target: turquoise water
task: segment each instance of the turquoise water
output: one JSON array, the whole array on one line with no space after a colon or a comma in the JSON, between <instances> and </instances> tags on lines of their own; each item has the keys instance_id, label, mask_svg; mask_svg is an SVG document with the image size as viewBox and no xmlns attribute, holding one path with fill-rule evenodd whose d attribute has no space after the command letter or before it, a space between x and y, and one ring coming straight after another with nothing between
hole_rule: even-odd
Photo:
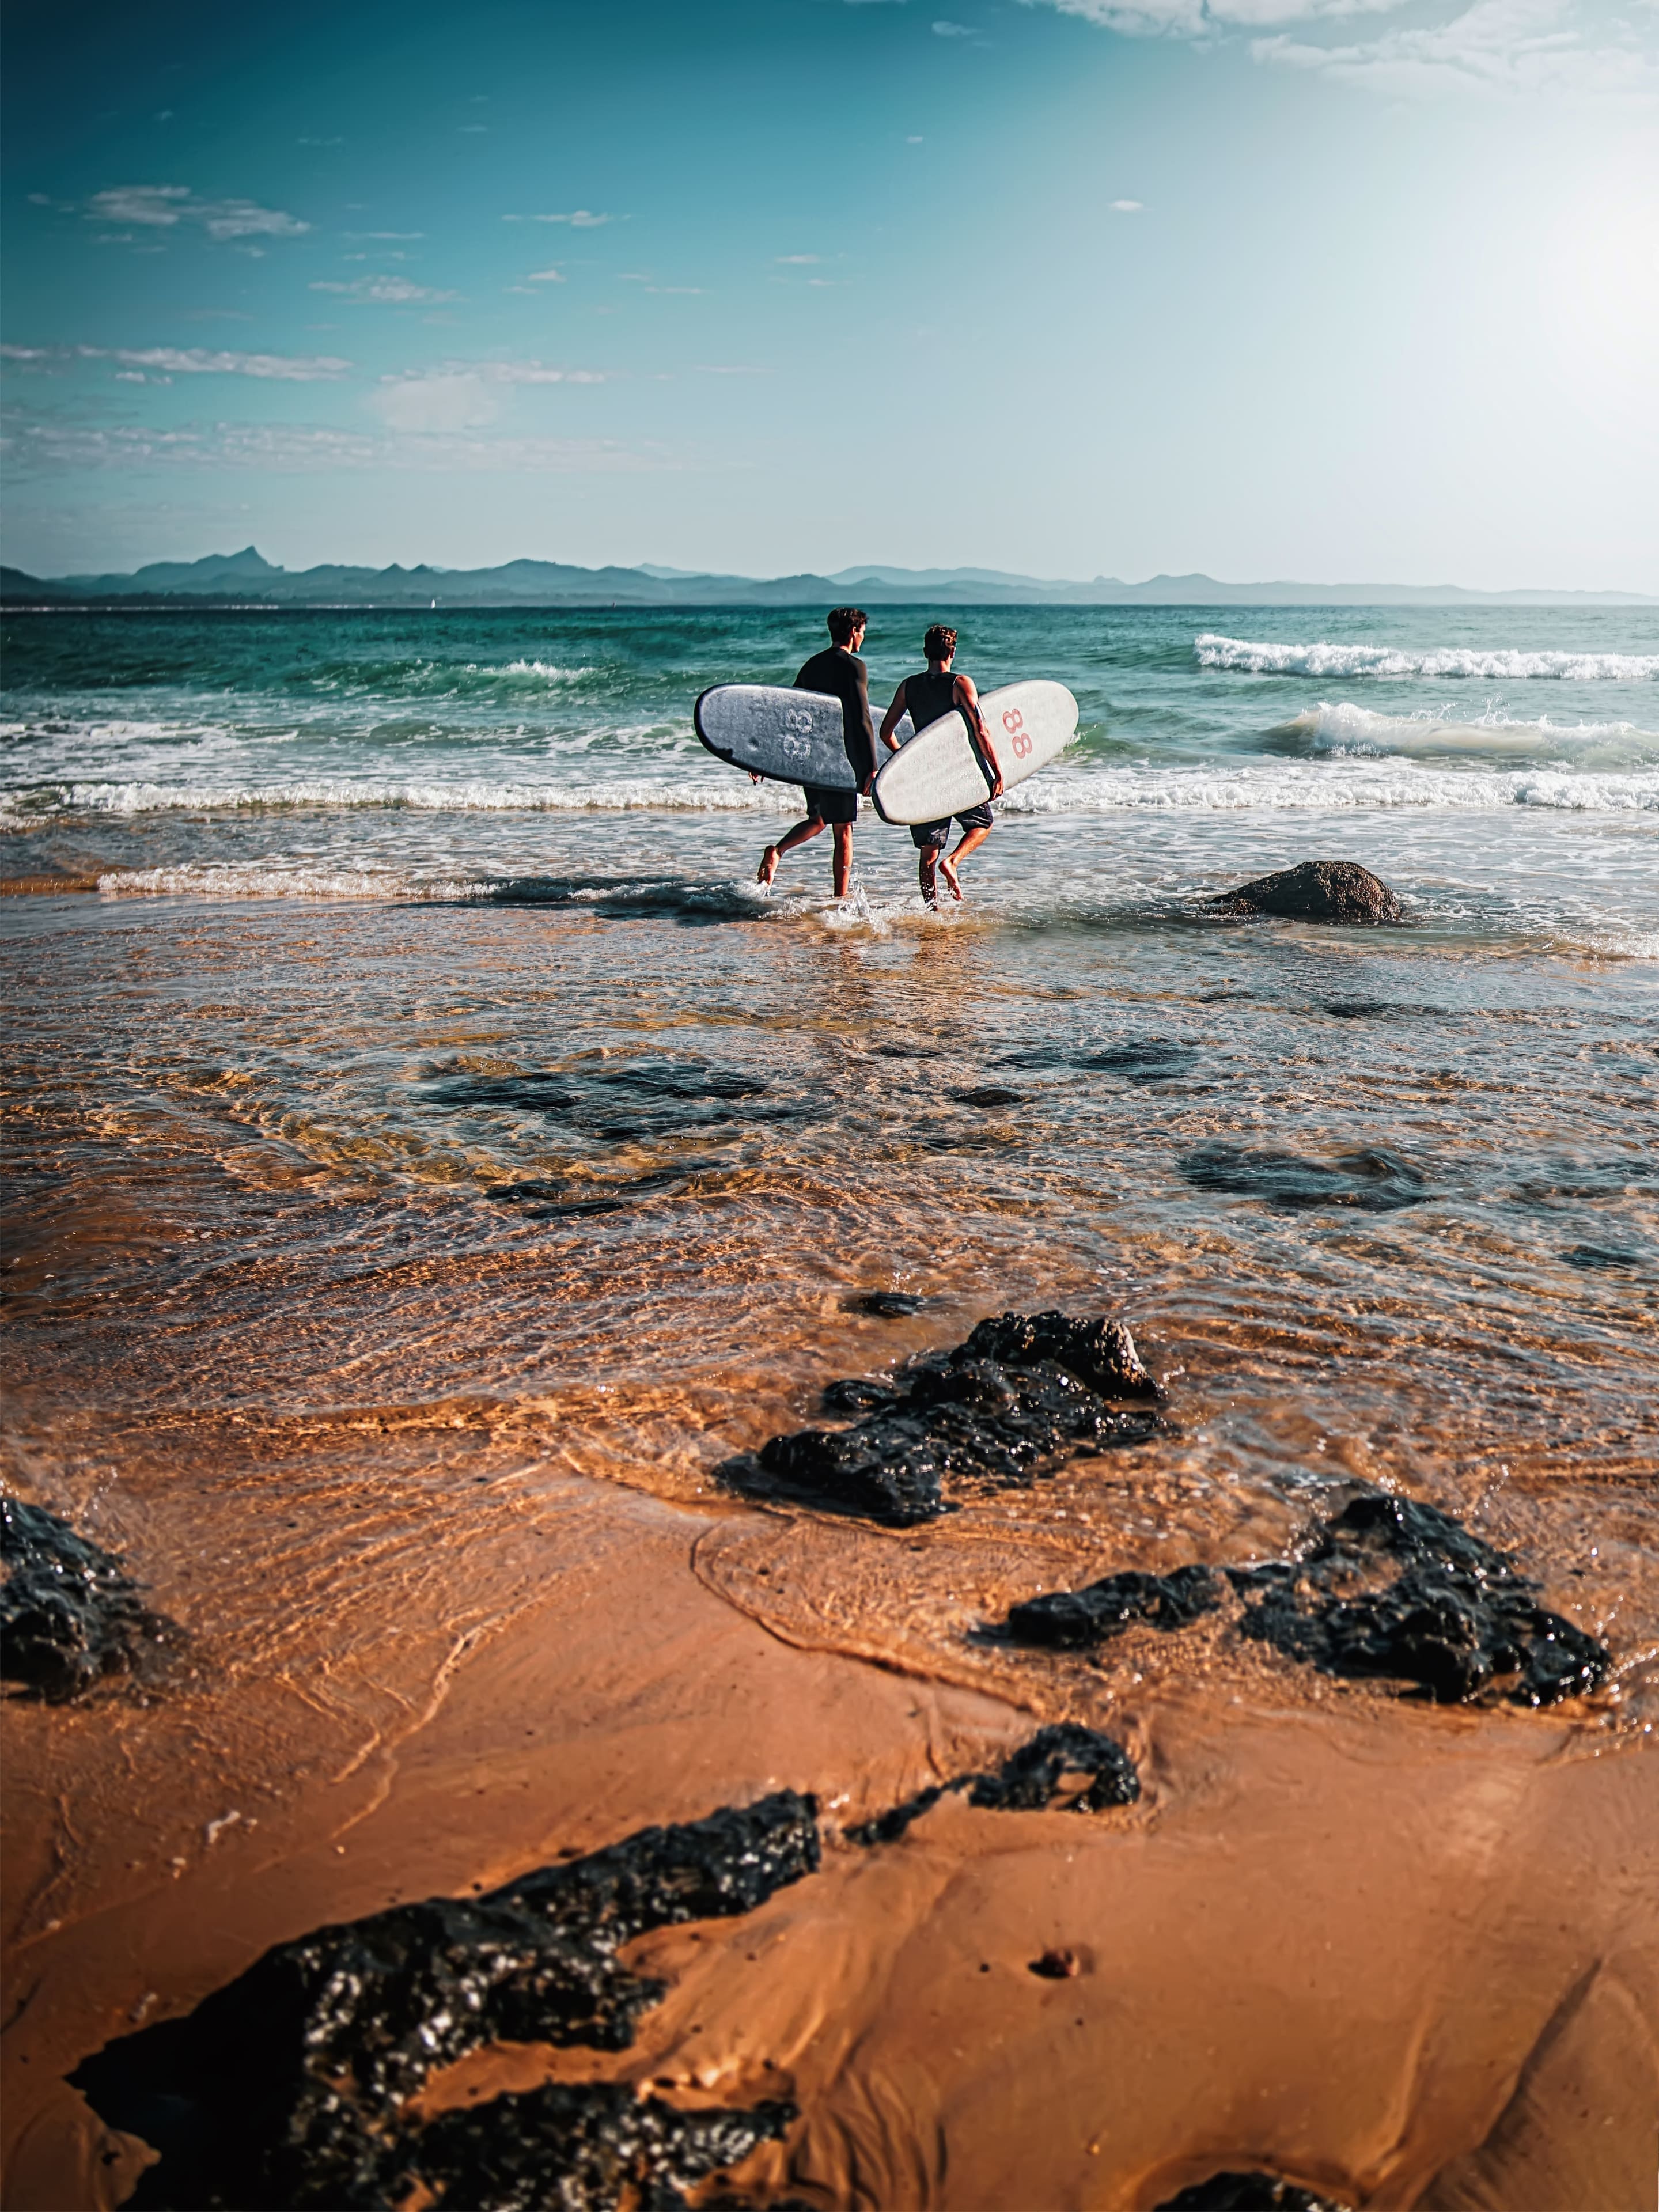
<instances>
[{"instance_id":1,"label":"turquoise water","mask_svg":"<svg viewBox=\"0 0 1659 2212\"><path fill-rule=\"evenodd\" d=\"M712 817L795 811L790 791L750 783L702 751L690 725L696 692L718 680L786 680L823 635L812 611L313 612L15 616L6 624L0 806L22 872L39 839L68 834L117 889L226 896L445 895L516 878L536 867L551 814L655 816L609 842L702 887ZM1005 842L980 864L981 895L1021 915L1140 917L1316 845L1388 864L1425 923L1464 926L1497 939L1649 957L1659 942L1653 835L1659 830L1659 611L1178 609L957 610L961 665L988 685L1038 672L1066 681L1080 702L1079 739L1058 764L1009 795L1005 816L1072 824L1063 851L1024 878ZM917 663L915 637L935 609L878 611L866 650L877 703ZM862 895L880 905L908 895L908 839L871 819L858 848ZM786 892L823 874L803 859L784 878ZM752 870L737 862L728 874L733 898Z\"/></svg>"}]
</instances>

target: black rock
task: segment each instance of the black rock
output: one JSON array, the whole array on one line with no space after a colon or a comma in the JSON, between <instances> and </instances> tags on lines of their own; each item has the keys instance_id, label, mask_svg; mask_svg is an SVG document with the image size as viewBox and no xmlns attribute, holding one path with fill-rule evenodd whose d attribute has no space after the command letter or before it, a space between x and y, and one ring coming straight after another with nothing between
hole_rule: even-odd
<instances>
[{"instance_id":1,"label":"black rock","mask_svg":"<svg viewBox=\"0 0 1659 2212\"><path fill-rule=\"evenodd\" d=\"M179 1626L143 1605L137 1583L115 1557L76 1533L70 1524L44 1509L0 1497L0 1559L9 1571L0 1594L0 1677L49 1702L64 1702L83 1695L112 1676L156 1679L186 1641Z\"/></svg>"},{"instance_id":2,"label":"black rock","mask_svg":"<svg viewBox=\"0 0 1659 2212\"><path fill-rule=\"evenodd\" d=\"M1243 1617L1242 1632L1335 1676L1391 1676L1413 1683L1435 1702L1462 1702L1477 1696L1499 1678L1515 1677L1509 1701L1536 1707L1587 1692L1604 1680L1613 1663L1607 1649L1535 1601L1536 1586L1501 1554L1434 1506L1374 1492L1356 1498L1328 1524L1301 1567L1234 1575L1236 1587L1261 1595ZM1397 1563L1401 1570L1394 1580L1368 1589L1361 1585Z\"/></svg>"},{"instance_id":3,"label":"black rock","mask_svg":"<svg viewBox=\"0 0 1659 2212\"><path fill-rule=\"evenodd\" d=\"M1182 2190L1156 2209L1156 2212L1341 2212L1341 2208L1279 2178L1258 2172L1224 2172Z\"/></svg>"},{"instance_id":4,"label":"black rock","mask_svg":"<svg viewBox=\"0 0 1659 2212\"><path fill-rule=\"evenodd\" d=\"M1140 1795L1139 1778L1129 1755L1110 1736L1081 1725L1069 1723L1047 1725L992 1773L972 1773L933 1787L848 1832L849 1840L865 1846L896 1843L913 1822L948 1794L967 1792L970 1804L984 1809L1100 1811L1135 1802Z\"/></svg>"},{"instance_id":5,"label":"black rock","mask_svg":"<svg viewBox=\"0 0 1659 2212\"><path fill-rule=\"evenodd\" d=\"M1115 1413L1109 1398L1162 1397L1122 1324L1102 1319L1085 1323L1052 1312L1034 1316L1007 1315L980 1323L964 1344L908 1362L887 1384L854 1378L830 1384L823 1393L827 1409L862 1415L846 1430L809 1429L772 1438L759 1451L727 1460L714 1469L716 1480L750 1496L814 1505L902 1528L932 1520L959 1502L951 1492L1029 1486L1038 1474L1078 1448L1143 1442L1161 1425L1155 1416Z\"/></svg>"},{"instance_id":6,"label":"black rock","mask_svg":"<svg viewBox=\"0 0 1659 2212\"><path fill-rule=\"evenodd\" d=\"M447 2212L608 2212L626 2203L646 2212L678 2212L699 2183L750 2156L762 2142L781 2136L798 2115L787 2102L768 2102L749 2110L682 2111L625 2086L549 2084L526 2094L503 2095L487 2106L451 2112L432 2121L419 2138L418 2177L441 2189Z\"/></svg>"},{"instance_id":7,"label":"black rock","mask_svg":"<svg viewBox=\"0 0 1659 2212\"><path fill-rule=\"evenodd\" d=\"M1358 864L1338 860L1308 861L1254 880L1203 902L1211 912L1237 915L1267 915L1333 923L1394 923L1405 920L1404 909L1396 894L1379 878Z\"/></svg>"},{"instance_id":8,"label":"black rock","mask_svg":"<svg viewBox=\"0 0 1659 2212\"><path fill-rule=\"evenodd\" d=\"M1607 1648L1536 1602L1536 1586L1500 1553L1436 1507L1379 1492L1358 1494L1321 1530L1301 1561L1273 1561L1221 1572L1245 1603L1239 1631L1334 1676L1384 1676L1411 1683L1437 1702L1466 1702L1501 1681L1513 1703L1539 1706L1589 1692L1605 1680L1613 1662ZM1219 1604L1223 1583L1214 1571L1194 1563L1163 1577L1124 1571L1077 1591L1041 1594L1011 1607L1006 1632L1019 1643L1063 1650L1090 1649L1134 1621L1177 1630Z\"/></svg>"},{"instance_id":9,"label":"black rock","mask_svg":"<svg viewBox=\"0 0 1659 2212\"><path fill-rule=\"evenodd\" d=\"M618 2205L646 2178L657 2193L635 2200L667 2208L683 2203L676 2177L706 2155L698 2179L732 2161L726 2145L779 2131L781 2107L734 2113L646 2118L634 2098L600 2086L505 2098L420 2129L403 2110L434 2071L497 2040L623 2050L664 1988L620 1963L621 1947L653 1928L745 1913L817 1867L819 1843L812 1801L787 1791L686 1826L650 1829L584 1858L542 1869L477 1899L437 1898L322 1930L275 1948L187 2016L117 2039L81 2065L72 2080L109 2125L138 2135L161 2154L130 2201L136 2211L226 2207L239 2212L307 2212L393 2203L413 2179L447 2182L446 2205ZM549 2195L548 2146L563 2130L587 2195ZM515 2174L543 2193L514 2196Z\"/></svg>"},{"instance_id":10,"label":"black rock","mask_svg":"<svg viewBox=\"0 0 1659 2212\"><path fill-rule=\"evenodd\" d=\"M957 1103L984 1109L1024 1103L1025 1094L1015 1089L1000 1085L983 1085L971 1089L952 1092L951 1097Z\"/></svg>"},{"instance_id":11,"label":"black rock","mask_svg":"<svg viewBox=\"0 0 1659 2212\"><path fill-rule=\"evenodd\" d=\"M843 1310L875 1317L888 1318L907 1317L921 1310L927 1301L920 1295L890 1290L879 1290L852 1295L843 1301Z\"/></svg>"},{"instance_id":12,"label":"black rock","mask_svg":"<svg viewBox=\"0 0 1659 2212\"><path fill-rule=\"evenodd\" d=\"M1125 1570L1077 1591L1047 1593L1012 1606L1006 1624L1008 1633L1019 1643L1059 1649L1090 1649L1133 1624L1143 1623L1166 1631L1180 1630L1219 1604L1223 1585L1209 1569L1196 1564L1178 1568L1167 1576Z\"/></svg>"},{"instance_id":13,"label":"black rock","mask_svg":"<svg viewBox=\"0 0 1659 2212\"><path fill-rule=\"evenodd\" d=\"M1066 1369L1090 1389L1109 1399L1161 1401L1165 1395L1141 1362L1128 1328L1121 1322L1102 1316L1082 1322L1053 1310L1030 1316L1006 1313L980 1322L961 1349L963 1355L1026 1367L1046 1360Z\"/></svg>"},{"instance_id":14,"label":"black rock","mask_svg":"<svg viewBox=\"0 0 1659 2212\"><path fill-rule=\"evenodd\" d=\"M1135 1802L1141 1794L1138 1775L1129 1757L1111 1737L1075 1723L1046 1726L993 1775L975 1778L968 1795L971 1805L997 1809L1041 1809L1053 1808L1081 1811L1097 1811Z\"/></svg>"}]
</instances>

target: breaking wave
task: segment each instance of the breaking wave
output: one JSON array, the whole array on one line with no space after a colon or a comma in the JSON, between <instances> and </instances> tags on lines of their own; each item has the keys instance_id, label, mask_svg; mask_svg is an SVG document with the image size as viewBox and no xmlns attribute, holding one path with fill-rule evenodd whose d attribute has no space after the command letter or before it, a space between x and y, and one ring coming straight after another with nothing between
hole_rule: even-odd
<instances>
[{"instance_id":1,"label":"breaking wave","mask_svg":"<svg viewBox=\"0 0 1659 2212\"><path fill-rule=\"evenodd\" d=\"M1017 787L997 804L1011 814L1096 814L1146 811L1289 811L1417 809L1463 813L1523 807L1574 812L1659 811L1659 765L1600 772L1583 766L1503 766L1500 761L1412 759L1394 745L1357 757L1336 746L1324 757L1100 768L1085 775L1048 774ZM672 780L620 779L565 783L319 779L248 786L116 781L38 786L0 798L0 827L19 831L69 814L125 817L176 811L397 809L421 813L648 811L795 816L801 807L793 787L715 775Z\"/></svg>"},{"instance_id":2,"label":"breaking wave","mask_svg":"<svg viewBox=\"0 0 1659 2212\"><path fill-rule=\"evenodd\" d=\"M1249 673L1379 678L1595 681L1659 682L1659 654L1647 654L1447 647L1426 652L1323 641L1285 643L1241 640L1208 632L1195 639L1194 654L1200 666Z\"/></svg>"},{"instance_id":3,"label":"breaking wave","mask_svg":"<svg viewBox=\"0 0 1659 2212\"><path fill-rule=\"evenodd\" d=\"M1306 709L1267 733L1269 749L1314 757L1385 757L1504 763L1570 765L1574 768L1634 768L1659 763L1659 733L1626 721L1556 724L1547 717L1528 720L1489 714L1476 720L1443 719L1427 712L1394 717L1345 701Z\"/></svg>"}]
</instances>

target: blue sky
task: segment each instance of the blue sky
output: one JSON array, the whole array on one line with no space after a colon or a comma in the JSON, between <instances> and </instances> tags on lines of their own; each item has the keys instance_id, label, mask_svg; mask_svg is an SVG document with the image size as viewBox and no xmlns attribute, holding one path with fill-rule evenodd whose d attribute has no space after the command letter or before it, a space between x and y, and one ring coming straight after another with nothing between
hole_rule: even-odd
<instances>
[{"instance_id":1,"label":"blue sky","mask_svg":"<svg viewBox=\"0 0 1659 2212\"><path fill-rule=\"evenodd\" d=\"M486 0L476 6L289 0L281 10L12 0L3 179L6 558L40 573L127 565L255 544L272 560L483 563L523 556L774 574L860 561L994 565L1053 576L1205 569L1218 575L1659 588L1659 11L1646 0Z\"/></svg>"}]
</instances>

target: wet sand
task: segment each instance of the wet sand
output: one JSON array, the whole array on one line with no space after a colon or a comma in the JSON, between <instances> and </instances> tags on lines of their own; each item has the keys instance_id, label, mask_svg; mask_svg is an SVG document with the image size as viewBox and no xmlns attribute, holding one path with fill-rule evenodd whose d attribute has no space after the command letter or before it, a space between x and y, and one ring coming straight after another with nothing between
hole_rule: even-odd
<instances>
[{"instance_id":1,"label":"wet sand","mask_svg":"<svg viewBox=\"0 0 1659 2212\"><path fill-rule=\"evenodd\" d=\"M625 2051L486 2049L427 2083L426 2111L554 2080L622 2081L692 2105L790 2096L802 2118L741 2172L743 2201L855 2206L1152 2208L1218 2171L1266 2171L1345 2205L1648 2212L1659 2174L1659 1585L1650 1285L1616 1258L1651 1231L1643 1007L1600 969L1491 964L1299 933L1175 942L1156 969L1098 936L1075 945L1064 994L967 929L866 933L746 920L692 933L672 915L228 908L33 898L15 934L7 1484L121 1555L191 1643L171 1682L58 1708L7 1698L6 2190L17 2212L118 2203L149 2154L107 2130L63 2077L110 2039L189 2010L275 1943L413 1898L475 1894L535 1867L789 1787L817 1798L823 1865L746 1916L648 1934L636 1954L672 1985ZM1280 1558L1358 1484L1419 1497L1462 1517L1614 1656L1607 1687L1549 1711L1436 1708L1319 1674L1240 1636L1233 1607L1177 1636L1133 1628L1091 1656L1020 1651L981 1633L1018 1599L1119 1570ZM1172 1431L905 1532L736 1501L710 1477L717 1461L811 1419L821 1385L961 1338L982 1314L1049 1305L1123 1314L1170 1392ZM930 1785L983 1770L1055 1720L1105 1729L1137 1763L1139 1802L1103 1813L988 1811L948 1796L885 1845L847 1832ZM1012 1105L964 1109L950 1054L963 1008ZM1247 1180L1274 1151L1350 1179L1274 1205ZM882 1285L929 1301L898 1320L847 1310ZM1337 1001L1435 1009L1413 1020L1318 1011ZM1397 1162L1372 1177L1340 1166L1368 1137ZM1086 1029L1101 1067L1055 1063Z\"/></svg>"}]
</instances>

